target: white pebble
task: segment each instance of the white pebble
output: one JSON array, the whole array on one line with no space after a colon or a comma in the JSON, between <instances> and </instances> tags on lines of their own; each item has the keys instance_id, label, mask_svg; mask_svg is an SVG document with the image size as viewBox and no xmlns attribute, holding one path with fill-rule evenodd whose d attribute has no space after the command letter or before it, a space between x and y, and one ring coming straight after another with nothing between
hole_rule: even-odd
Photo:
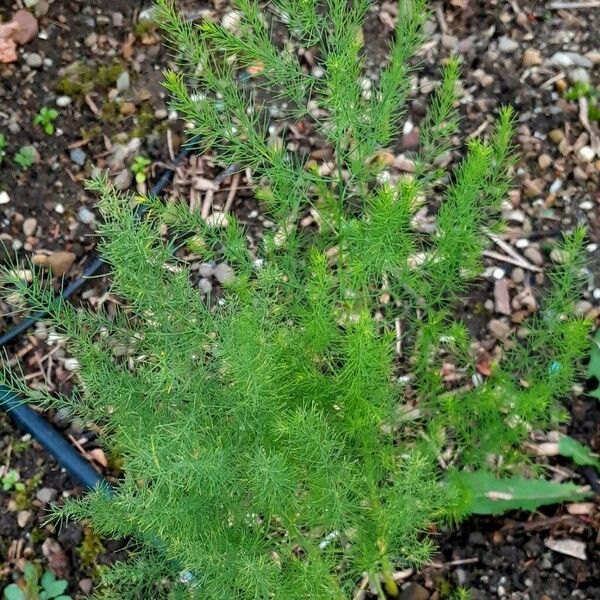
<instances>
[{"instance_id":1,"label":"white pebble","mask_svg":"<svg viewBox=\"0 0 600 600\"><path fill-rule=\"evenodd\" d=\"M594 159L595 155L595 151L589 146L584 146L579 149L577 154L578 158L583 162L590 162Z\"/></svg>"},{"instance_id":2,"label":"white pebble","mask_svg":"<svg viewBox=\"0 0 600 600\"><path fill-rule=\"evenodd\" d=\"M69 371L76 371L80 366L78 359L74 358L68 358L64 360L64 368Z\"/></svg>"},{"instance_id":3,"label":"white pebble","mask_svg":"<svg viewBox=\"0 0 600 600\"><path fill-rule=\"evenodd\" d=\"M72 100L69 96L64 95L62 96L57 97L56 101L56 105L61 108L63 108L71 104Z\"/></svg>"},{"instance_id":4,"label":"white pebble","mask_svg":"<svg viewBox=\"0 0 600 600\"><path fill-rule=\"evenodd\" d=\"M213 213L206 218L206 224L212 227L227 227L229 222L226 214L222 212L218 211L214 211Z\"/></svg>"},{"instance_id":5,"label":"white pebble","mask_svg":"<svg viewBox=\"0 0 600 600\"><path fill-rule=\"evenodd\" d=\"M579 206L580 208L587 211L592 209L593 207L593 203L590 201L584 201L579 204Z\"/></svg>"},{"instance_id":6,"label":"white pebble","mask_svg":"<svg viewBox=\"0 0 600 600\"><path fill-rule=\"evenodd\" d=\"M598 248L598 244L596 243L592 243L588 245L587 244L586 248L589 253L591 253L595 252Z\"/></svg>"},{"instance_id":7,"label":"white pebble","mask_svg":"<svg viewBox=\"0 0 600 600\"><path fill-rule=\"evenodd\" d=\"M7 192L6 191L2 191L1 193L0 191L0 205L9 203L10 202L10 198Z\"/></svg>"},{"instance_id":8,"label":"white pebble","mask_svg":"<svg viewBox=\"0 0 600 600\"><path fill-rule=\"evenodd\" d=\"M526 238L521 238L516 241L516 247L520 249L523 249L528 247L530 243Z\"/></svg>"},{"instance_id":9,"label":"white pebble","mask_svg":"<svg viewBox=\"0 0 600 600\"><path fill-rule=\"evenodd\" d=\"M596 300L600 300L600 288L595 288L592 294L594 299Z\"/></svg>"},{"instance_id":10,"label":"white pebble","mask_svg":"<svg viewBox=\"0 0 600 600\"><path fill-rule=\"evenodd\" d=\"M505 273L504 269L503 269L499 267L495 267L492 273L492 277L497 280L503 279L504 278L506 273Z\"/></svg>"},{"instance_id":11,"label":"white pebble","mask_svg":"<svg viewBox=\"0 0 600 600\"><path fill-rule=\"evenodd\" d=\"M563 183L561 179L558 178L554 180L549 189L550 194L551 193L557 193L562 187Z\"/></svg>"}]
</instances>

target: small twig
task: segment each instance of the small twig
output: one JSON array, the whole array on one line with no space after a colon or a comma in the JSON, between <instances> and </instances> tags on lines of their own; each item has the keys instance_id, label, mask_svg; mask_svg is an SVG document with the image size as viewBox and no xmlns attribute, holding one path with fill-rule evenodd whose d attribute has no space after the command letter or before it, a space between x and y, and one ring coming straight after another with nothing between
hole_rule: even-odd
<instances>
[{"instance_id":1,"label":"small twig","mask_svg":"<svg viewBox=\"0 0 600 600\"><path fill-rule=\"evenodd\" d=\"M590 145L596 153L598 155L600 155L600 140L598 136L591 126L588 118L589 110L588 99L584 97L579 99L579 118L580 122L584 127L589 134L590 140Z\"/></svg>"},{"instance_id":2,"label":"small twig","mask_svg":"<svg viewBox=\"0 0 600 600\"><path fill-rule=\"evenodd\" d=\"M209 216L213 202L214 196L214 191L210 188L206 193L201 209L201 215L205 220Z\"/></svg>"},{"instance_id":3,"label":"small twig","mask_svg":"<svg viewBox=\"0 0 600 600\"><path fill-rule=\"evenodd\" d=\"M4 466L2 468L2 472L3 474L7 473L9 468L11 455L13 446L12 445L12 441L10 441L9 444L8 448L6 452L6 458Z\"/></svg>"},{"instance_id":4,"label":"small twig","mask_svg":"<svg viewBox=\"0 0 600 600\"><path fill-rule=\"evenodd\" d=\"M67 25L59 22L59 21L46 17L46 21L47 21L67 31L71 31L70 27Z\"/></svg>"},{"instance_id":5,"label":"small twig","mask_svg":"<svg viewBox=\"0 0 600 600\"><path fill-rule=\"evenodd\" d=\"M167 131L167 142L168 150L171 162L174 162L175 158L174 148L173 145L172 132L170 128Z\"/></svg>"},{"instance_id":6,"label":"small twig","mask_svg":"<svg viewBox=\"0 0 600 600\"><path fill-rule=\"evenodd\" d=\"M552 77L546 81L542 83L540 87L544 89L549 87L554 83L559 80L564 78L565 77L565 73L561 71L556 75Z\"/></svg>"},{"instance_id":7,"label":"small twig","mask_svg":"<svg viewBox=\"0 0 600 600\"><path fill-rule=\"evenodd\" d=\"M437 569L443 569L448 567L457 566L468 564L474 564L479 562L479 557L473 557L471 558L459 559L446 562L442 563L438 562L432 562L427 565Z\"/></svg>"},{"instance_id":8,"label":"small twig","mask_svg":"<svg viewBox=\"0 0 600 600\"><path fill-rule=\"evenodd\" d=\"M444 14L443 9L441 5L438 5L435 10L436 15L442 34L446 35L448 31L448 30Z\"/></svg>"},{"instance_id":9,"label":"small twig","mask_svg":"<svg viewBox=\"0 0 600 600\"><path fill-rule=\"evenodd\" d=\"M488 120L484 120L474 131L468 134L468 139L471 139L480 136L480 134L484 132L490 124Z\"/></svg>"},{"instance_id":10,"label":"small twig","mask_svg":"<svg viewBox=\"0 0 600 600\"><path fill-rule=\"evenodd\" d=\"M223 213L227 214L231 208L237 192L240 179L240 172L236 172L232 178L231 187L223 209Z\"/></svg>"},{"instance_id":11,"label":"small twig","mask_svg":"<svg viewBox=\"0 0 600 600\"><path fill-rule=\"evenodd\" d=\"M548 5L547 8L551 10L590 9L596 8L600 8L600 0L583 0L581 1L564 2L560 1L554 2Z\"/></svg>"},{"instance_id":12,"label":"small twig","mask_svg":"<svg viewBox=\"0 0 600 600\"><path fill-rule=\"evenodd\" d=\"M504 525L501 529L503 531L518 529L522 529L526 531L534 529L548 529L558 524L565 522L573 522L582 523L582 521L576 517L571 515L560 515L562 516L552 517L526 522L511 522Z\"/></svg>"},{"instance_id":13,"label":"small twig","mask_svg":"<svg viewBox=\"0 0 600 600\"><path fill-rule=\"evenodd\" d=\"M88 93L84 97L86 103L94 115L99 116L101 115L101 112Z\"/></svg>"},{"instance_id":14,"label":"small twig","mask_svg":"<svg viewBox=\"0 0 600 600\"><path fill-rule=\"evenodd\" d=\"M534 271L536 267L520 255L511 245L507 243L498 236L488 231L488 237L509 255L517 261L521 261L522 265L527 265L527 267L523 267Z\"/></svg>"},{"instance_id":15,"label":"small twig","mask_svg":"<svg viewBox=\"0 0 600 600\"><path fill-rule=\"evenodd\" d=\"M21 358L30 352L30 351L36 347L34 343L29 343L28 345L22 348L14 354L16 358Z\"/></svg>"},{"instance_id":16,"label":"small twig","mask_svg":"<svg viewBox=\"0 0 600 600\"><path fill-rule=\"evenodd\" d=\"M395 350L397 355L400 356L402 355L402 338L401 340L402 332L401 323L399 318L395 318L395 325L396 339Z\"/></svg>"},{"instance_id":17,"label":"small twig","mask_svg":"<svg viewBox=\"0 0 600 600\"><path fill-rule=\"evenodd\" d=\"M524 260L518 260L508 256L499 253L494 251L487 250L483 252L484 256L521 267L521 268L530 270L534 272L543 272L542 269Z\"/></svg>"}]
</instances>

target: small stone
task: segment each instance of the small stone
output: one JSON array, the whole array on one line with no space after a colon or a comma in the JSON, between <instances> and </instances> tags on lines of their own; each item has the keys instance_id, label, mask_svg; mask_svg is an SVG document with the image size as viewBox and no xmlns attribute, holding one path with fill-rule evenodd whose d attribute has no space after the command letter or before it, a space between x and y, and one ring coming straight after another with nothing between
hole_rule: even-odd
<instances>
[{"instance_id":1,"label":"small stone","mask_svg":"<svg viewBox=\"0 0 600 600\"><path fill-rule=\"evenodd\" d=\"M220 263L215 267L214 275L219 283L224 284L229 284L233 282L235 278L235 273L233 269L229 265L225 263Z\"/></svg>"},{"instance_id":2,"label":"small stone","mask_svg":"<svg viewBox=\"0 0 600 600\"><path fill-rule=\"evenodd\" d=\"M556 52L549 60L550 64L563 69L567 69L574 66L590 69L593 66L591 61L587 58L575 52Z\"/></svg>"},{"instance_id":3,"label":"small stone","mask_svg":"<svg viewBox=\"0 0 600 600\"><path fill-rule=\"evenodd\" d=\"M580 67L572 70L567 73L567 77L571 83L578 83L586 85L590 83L590 73L584 68Z\"/></svg>"},{"instance_id":4,"label":"small stone","mask_svg":"<svg viewBox=\"0 0 600 600\"><path fill-rule=\"evenodd\" d=\"M512 281L517 284L519 284L523 282L525 277L525 273L523 269L519 267L515 267L512 271L511 276Z\"/></svg>"},{"instance_id":5,"label":"small stone","mask_svg":"<svg viewBox=\"0 0 600 600\"><path fill-rule=\"evenodd\" d=\"M52 419L53 422L58 426L63 428L68 426L73 416L72 410L68 407L62 407L57 410Z\"/></svg>"},{"instance_id":6,"label":"small stone","mask_svg":"<svg viewBox=\"0 0 600 600\"><path fill-rule=\"evenodd\" d=\"M0 191L0 205L9 203L10 202L10 198L7 192L6 191L2 191L1 193Z\"/></svg>"},{"instance_id":7,"label":"small stone","mask_svg":"<svg viewBox=\"0 0 600 600\"><path fill-rule=\"evenodd\" d=\"M80 148L75 148L70 151L70 158L72 162L80 166L84 166L87 158L87 154Z\"/></svg>"},{"instance_id":8,"label":"small stone","mask_svg":"<svg viewBox=\"0 0 600 600\"><path fill-rule=\"evenodd\" d=\"M37 491L36 497L42 504L46 504L56 499L58 495L58 490L48 487L44 487Z\"/></svg>"},{"instance_id":9,"label":"small stone","mask_svg":"<svg viewBox=\"0 0 600 600\"><path fill-rule=\"evenodd\" d=\"M28 510L23 510L18 512L17 517L17 521L18 525L20 528L24 528L26 526L30 519L32 513Z\"/></svg>"},{"instance_id":10,"label":"small stone","mask_svg":"<svg viewBox=\"0 0 600 600\"><path fill-rule=\"evenodd\" d=\"M523 66L528 67L537 66L542 64L542 57L540 51L536 49L527 49L523 52L522 61Z\"/></svg>"},{"instance_id":11,"label":"small stone","mask_svg":"<svg viewBox=\"0 0 600 600\"><path fill-rule=\"evenodd\" d=\"M77 220L82 223L88 225L94 221L95 217L94 213L84 206L82 206L78 211L77 216Z\"/></svg>"},{"instance_id":12,"label":"small stone","mask_svg":"<svg viewBox=\"0 0 600 600\"><path fill-rule=\"evenodd\" d=\"M519 48L519 43L511 38L507 36L502 36L498 41L498 49L502 52L507 53L511 53Z\"/></svg>"},{"instance_id":13,"label":"small stone","mask_svg":"<svg viewBox=\"0 0 600 600\"><path fill-rule=\"evenodd\" d=\"M202 263L199 267L199 274L204 278L209 278L213 276L214 274L215 269L215 265L211 263Z\"/></svg>"},{"instance_id":14,"label":"small stone","mask_svg":"<svg viewBox=\"0 0 600 600\"><path fill-rule=\"evenodd\" d=\"M555 90L561 94L565 93L569 86L568 82L563 78L561 77L560 79L556 80L555 85Z\"/></svg>"},{"instance_id":15,"label":"small stone","mask_svg":"<svg viewBox=\"0 0 600 600\"><path fill-rule=\"evenodd\" d=\"M22 225L22 229L23 233L26 237L31 237L35 235L37 228L37 219L31 217L24 220Z\"/></svg>"},{"instance_id":16,"label":"small stone","mask_svg":"<svg viewBox=\"0 0 600 600\"><path fill-rule=\"evenodd\" d=\"M56 101L56 105L61 108L64 108L71 104L72 100L69 96L64 95L62 96L57 97Z\"/></svg>"},{"instance_id":17,"label":"small stone","mask_svg":"<svg viewBox=\"0 0 600 600\"><path fill-rule=\"evenodd\" d=\"M209 215L205 220L207 225L213 227L227 227L228 223L228 218L226 214L219 211L215 211Z\"/></svg>"},{"instance_id":18,"label":"small stone","mask_svg":"<svg viewBox=\"0 0 600 600\"><path fill-rule=\"evenodd\" d=\"M122 169L118 174L114 180L113 185L119 190L123 191L128 189L131 185L133 180L133 176L129 169Z\"/></svg>"},{"instance_id":19,"label":"small stone","mask_svg":"<svg viewBox=\"0 0 600 600\"><path fill-rule=\"evenodd\" d=\"M589 146L583 146L578 150L577 155L578 159L583 162L590 162L594 159L595 155L595 151Z\"/></svg>"},{"instance_id":20,"label":"small stone","mask_svg":"<svg viewBox=\"0 0 600 600\"><path fill-rule=\"evenodd\" d=\"M116 83L116 87L119 92L124 92L128 90L130 86L130 76L127 71L123 71L117 78Z\"/></svg>"},{"instance_id":21,"label":"small stone","mask_svg":"<svg viewBox=\"0 0 600 600\"><path fill-rule=\"evenodd\" d=\"M524 189L525 193L527 197L531 198L542 195L545 183L543 180L539 179L532 180L530 179L526 179L523 181Z\"/></svg>"},{"instance_id":22,"label":"small stone","mask_svg":"<svg viewBox=\"0 0 600 600\"><path fill-rule=\"evenodd\" d=\"M500 279L495 281L494 288L494 296L495 312L507 316L511 314L510 297L507 279Z\"/></svg>"},{"instance_id":23,"label":"small stone","mask_svg":"<svg viewBox=\"0 0 600 600\"><path fill-rule=\"evenodd\" d=\"M163 120L167 119L168 115L168 111L165 109L157 109L154 113L155 118L159 120Z\"/></svg>"},{"instance_id":24,"label":"small stone","mask_svg":"<svg viewBox=\"0 0 600 600\"><path fill-rule=\"evenodd\" d=\"M562 130L558 129L554 129L549 132L549 136L552 141L556 144L559 144L564 138L564 133Z\"/></svg>"},{"instance_id":25,"label":"small stone","mask_svg":"<svg viewBox=\"0 0 600 600\"><path fill-rule=\"evenodd\" d=\"M88 34L84 40L84 44L88 47L92 47L96 45L98 41L98 36L95 32L91 32L93 33Z\"/></svg>"},{"instance_id":26,"label":"small stone","mask_svg":"<svg viewBox=\"0 0 600 600\"><path fill-rule=\"evenodd\" d=\"M78 584L79 588L84 595L88 595L92 592L93 588L93 583L92 579L88 578L85 578L80 580Z\"/></svg>"},{"instance_id":27,"label":"small stone","mask_svg":"<svg viewBox=\"0 0 600 600\"><path fill-rule=\"evenodd\" d=\"M544 264L544 258L542 254L539 249L533 246L530 246L524 250L524 254L525 258L535 265L540 266Z\"/></svg>"},{"instance_id":28,"label":"small stone","mask_svg":"<svg viewBox=\"0 0 600 600\"><path fill-rule=\"evenodd\" d=\"M600 63L600 51L593 50L589 52L588 51L585 55L586 60L587 59L595 65L599 65Z\"/></svg>"},{"instance_id":29,"label":"small stone","mask_svg":"<svg viewBox=\"0 0 600 600\"><path fill-rule=\"evenodd\" d=\"M458 37L451 35L447 34L443 34L441 37L441 42L443 47L447 49L454 49L457 47L458 43L459 42Z\"/></svg>"},{"instance_id":30,"label":"small stone","mask_svg":"<svg viewBox=\"0 0 600 600\"><path fill-rule=\"evenodd\" d=\"M554 180L549 189L550 194L556 194L562 187L563 183L561 179L559 178L558 178Z\"/></svg>"},{"instance_id":31,"label":"small stone","mask_svg":"<svg viewBox=\"0 0 600 600\"><path fill-rule=\"evenodd\" d=\"M207 295L211 293L212 291L212 285L210 280L206 278L201 278L199 282L199 287L202 294L203 295Z\"/></svg>"},{"instance_id":32,"label":"small stone","mask_svg":"<svg viewBox=\"0 0 600 600\"><path fill-rule=\"evenodd\" d=\"M550 258L554 263L559 264L564 264L568 257L568 253L560 248L553 248L550 253Z\"/></svg>"},{"instance_id":33,"label":"small stone","mask_svg":"<svg viewBox=\"0 0 600 600\"><path fill-rule=\"evenodd\" d=\"M488 329L492 335L496 338L500 340L506 339L510 333L510 329L509 325L498 319L492 319L488 324Z\"/></svg>"},{"instance_id":34,"label":"small stone","mask_svg":"<svg viewBox=\"0 0 600 600\"><path fill-rule=\"evenodd\" d=\"M115 27L122 27L124 23L124 15L120 12L113 12L111 16L112 20L112 25Z\"/></svg>"},{"instance_id":35,"label":"small stone","mask_svg":"<svg viewBox=\"0 0 600 600\"><path fill-rule=\"evenodd\" d=\"M66 251L57 251L50 255L42 254L38 254L33 257L33 263L39 266L50 269L54 277L60 277L66 273L72 266L76 258L76 254Z\"/></svg>"},{"instance_id":36,"label":"small stone","mask_svg":"<svg viewBox=\"0 0 600 600\"><path fill-rule=\"evenodd\" d=\"M235 33L238 29L241 21L242 16L240 12L234 10L230 10L224 14L221 20L221 24L223 28L227 30Z\"/></svg>"},{"instance_id":37,"label":"small stone","mask_svg":"<svg viewBox=\"0 0 600 600\"><path fill-rule=\"evenodd\" d=\"M575 314L580 317L582 317L586 315L593 307L593 305L589 302L584 300L580 300L575 306Z\"/></svg>"},{"instance_id":38,"label":"small stone","mask_svg":"<svg viewBox=\"0 0 600 600\"><path fill-rule=\"evenodd\" d=\"M547 169L552 163L552 158L547 154L541 154L538 158L538 163L539 167L543 170Z\"/></svg>"},{"instance_id":39,"label":"small stone","mask_svg":"<svg viewBox=\"0 0 600 600\"><path fill-rule=\"evenodd\" d=\"M120 107L120 113L124 116L130 116L136 113L136 107L134 103L129 101L127 102L123 102Z\"/></svg>"},{"instance_id":40,"label":"small stone","mask_svg":"<svg viewBox=\"0 0 600 600\"><path fill-rule=\"evenodd\" d=\"M574 169L573 170L573 178L579 183L583 183L588 180L588 176L585 170L580 167L582 166L576 165Z\"/></svg>"},{"instance_id":41,"label":"small stone","mask_svg":"<svg viewBox=\"0 0 600 600\"><path fill-rule=\"evenodd\" d=\"M38 53L32 52L28 53L25 60L27 65L32 68L40 68L43 64L43 59Z\"/></svg>"},{"instance_id":42,"label":"small stone","mask_svg":"<svg viewBox=\"0 0 600 600\"><path fill-rule=\"evenodd\" d=\"M409 583L403 588L399 598L402 600L429 600L430 594L428 590L424 587L416 583L412 582Z\"/></svg>"}]
</instances>

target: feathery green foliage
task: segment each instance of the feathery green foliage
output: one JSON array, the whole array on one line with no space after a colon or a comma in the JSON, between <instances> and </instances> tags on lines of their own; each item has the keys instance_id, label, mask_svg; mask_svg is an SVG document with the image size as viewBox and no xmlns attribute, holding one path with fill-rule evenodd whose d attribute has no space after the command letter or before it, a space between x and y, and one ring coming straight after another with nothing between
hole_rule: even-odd
<instances>
[{"instance_id":1,"label":"feathery green foliage","mask_svg":"<svg viewBox=\"0 0 600 600\"><path fill-rule=\"evenodd\" d=\"M99 492L69 502L57 513L61 518L91 519L99 535L135 537L143 548L131 563L107 572L101 598L348 599L365 572L378 592L397 593L392 570L425 562L434 550L426 532L432 523L460 519L469 513L471 500L451 474L485 467L497 473L516 472L526 459L519 447L530 429L550 427L561 414L558 401L570 391L584 348L589 323L573 317L584 231L578 230L566 240L545 308L529 326L529 336L481 383L459 387L443 382L442 366L449 361L467 373L475 373L468 331L454 314L455 303L481 269L481 254L511 178L513 111L503 108L490 139L470 141L464 159L450 176L433 164L452 147L459 62L449 60L422 127L415 175L388 182L378 153L393 141L408 103L412 62L421 44L426 13L423 0L402 0L388 64L368 94L360 83L366 65L362 29L370 4L367 0L274 1L272 14L284 20L299 43L320 45L316 55L324 76L309 75L294 54L273 44L267 17L254 0L235 1L242 18L236 32L214 23L192 24L179 15L169 0L157 1L158 18L184 71L167 73L165 83L178 113L193 125L200 151L212 151L218 164L252 169L262 207L276 225L255 254L248 248L243 227L231 216L225 229L212 227L185 206L144 198L149 210L143 222L133 215L131 201L99 176L89 186L100 194L102 254L112 269L113 292L126 300L127 308L110 317L54 302L38 279L30 286L13 273L7 280L35 308L48 307L79 362L79 392L71 398L53 398L39 391L28 394L42 404L65 406L102 427L107 450L124 458L123 478L111 500ZM249 69L257 84L288 100L289 116L311 120L334 151L334 168L325 175L303 157L292 155L269 132L268 112L256 93L237 83ZM202 301L172 243L163 242L163 225L176 234L192 234L188 241L204 260L227 260L237 274L217 306ZM434 233L422 233L415 225L415 213L434 198L440 198ZM319 226L310 231L300 228L299 219L311 208ZM451 464L449 477L440 466L440 455Z\"/></svg>"}]
</instances>

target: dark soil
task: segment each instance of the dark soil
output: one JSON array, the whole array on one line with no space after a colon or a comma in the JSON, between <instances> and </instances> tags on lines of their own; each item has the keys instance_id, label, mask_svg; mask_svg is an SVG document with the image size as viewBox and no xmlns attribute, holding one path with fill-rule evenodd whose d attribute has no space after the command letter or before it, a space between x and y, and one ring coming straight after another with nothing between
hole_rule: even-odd
<instances>
[{"instance_id":1,"label":"dark soil","mask_svg":"<svg viewBox=\"0 0 600 600\"><path fill-rule=\"evenodd\" d=\"M66 277L76 277L95 244L93 222L82 208L94 211L94 198L81 186L94 167L107 168L131 190L136 186L127 175L136 155L153 160L148 176L172 160L181 140L181 124L169 117L160 83L162 70L170 60L151 25L137 18L146 6L132 0L50 2L48 14L40 17L41 35L21 50L18 63L0 66L0 130L8 140L7 155L0 166L0 192L7 191L11 201L0 206L2 260L15 253L22 259L58 250L76 255ZM600 52L600 10L551 11L544 2L453 1L434 3L429 30L431 38L421 54L422 70L415 82L408 118L411 123L392 152L395 159L406 158L418 142L418 128L442 59L455 51L463 58L462 137L488 132L496 110L501 104L513 104L519 114L517 179L505 208L506 239L521 256L528 246L539 252L543 269L551 263L551 251L562 233L577 223L588 225L590 286L582 295L581 312L598 319L600 160L582 161L578 150L592 143L575 104L562 98L576 67L557 68L551 61L556 52ZM598 559L598 513L593 507L585 514L569 514L569 507L556 507L532 514L513 514L500 518L473 518L457 529L436 532L441 549L434 565L418 573L402 574L403 600L447 597L457 586L470 587L474 598L553 600L600 598L600 563ZM100 540L89 530L73 523L61 527L44 524L48 505L35 497L49 493L59 499L81 492L68 477L33 441L20 435L5 416L0 416L0 464L19 473L27 491L0 491L0 589L20 572L25 561L36 561L67 579L73 598L88 595L98 567L125 556L125 543ZM22 367L30 385L44 386L52 392L70 393L73 377L65 350L42 325L11 346L11 359ZM502 318L515 330L519 329L521 307L512 305L510 315L498 316L494 295L498 280L508 282L512 300L524 289L513 263L486 257L487 271L461 313L487 352L494 353L498 345L487 329L491 318ZM257 239L268 226L243 177L235 184L227 177L211 203L213 210L223 209L232 187L238 186L232 209ZM569 406L573 418L568 433L600 452L600 411L597 402L575 392ZM382 63L394 3L380 1L370 15L365 36L369 50L368 68L375 70ZM104 474L116 475L103 461L91 426L50 411L49 417ZM197 177L213 178L216 172L208 157L192 157L177 173L168 195L201 205L206 196L193 194L192 184ZM55 107L60 96L69 96L69 104L59 109L56 134L49 136L31 121L42 106ZM115 306L103 280L94 280L75 300L89 306ZM287 136L321 163L319 143L306 124L295 124ZM550 537L585 542L586 561L551 550L544 544ZM182 3L191 17L228 12L226 1ZM549 474L587 484L582 469L556 460L549 465ZM25 145L35 145L40 160L27 169L20 169L11 157ZM0 325L4 329L19 319L11 306L0 304ZM546 282L542 273L530 273L526 280L540 299ZM593 85L599 85L599 65L584 69ZM41 68L27 66L27 55L38 53L44 60ZM130 85L116 94L117 78L127 71ZM541 60L525 65L525 53L537 51ZM84 151L83 165L76 164L72 150ZM9 17L12 6L1 6L0 17ZM32 232L24 222L37 219ZM448 160L457 161L461 152L455 152ZM214 276L204 285L215 286Z\"/></svg>"}]
</instances>

